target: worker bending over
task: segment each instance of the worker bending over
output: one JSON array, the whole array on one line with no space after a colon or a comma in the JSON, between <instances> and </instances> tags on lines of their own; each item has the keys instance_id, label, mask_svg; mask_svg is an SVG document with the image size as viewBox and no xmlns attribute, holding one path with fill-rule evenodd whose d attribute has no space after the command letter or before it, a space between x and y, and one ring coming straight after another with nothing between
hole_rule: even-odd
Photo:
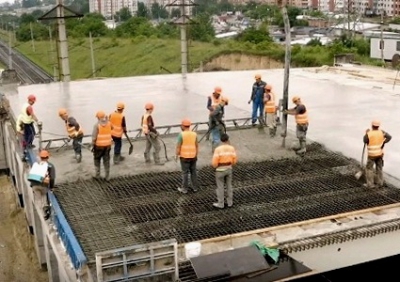
<instances>
[{"instance_id":1,"label":"worker bending over","mask_svg":"<svg viewBox=\"0 0 400 282\"><path fill-rule=\"evenodd\" d=\"M161 163L159 154L161 149L160 142L158 138L159 134L155 128L154 121L152 117L152 113L154 109L154 105L151 103L147 103L145 106L146 113L142 117L141 123L142 127L142 131L145 135L146 139L146 146L144 154L145 162L150 164L150 152L152 147L154 147L154 151L153 155L154 161L156 165L164 165L164 163Z\"/></svg>"},{"instance_id":2,"label":"worker bending over","mask_svg":"<svg viewBox=\"0 0 400 282\"><path fill-rule=\"evenodd\" d=\"M33 144L36 133L35 127L34 126L34 122L37 122L39 129L42 125L42 123L38 121L38 119L34 113L33 109L33 105L34 105L36 101L36 97L33 95L29 95L27 99L27 103L22 106L21 112L17 119L16 128L17 132L22 136L22 141L21 143L23 151L23 156L22 160L26 162L27 153L27 149L36 147Z\"/></svg>"},{"instance_id":3,"label":"worker bending over","mask_svg":"<svg viewBox=\"0 0 400 282\"><path fill-rule=\"evenodd\" d=\"M32 171L39 167L40 172L43 180L40 182L35 181L31 181L33 189L34 194L35 202L37 202L39 207L41 207L43 211L45 220L49 219L51 214L51 210L47 194L48 192L52 192L55 186L55 182L56 174L55 168L53 164L49 162L49 152L45 150L41 150L39 154L40 160L38 163L33 166L30 173L36 173Z\"/></svg>"},{"instance_id":4,"label":"worker bending over","mask_svg":"<svg viewBox=\"0 0 400 282\"><path fill-rule=\"evenodd\" d=\"M118 103L117 108L115 112L111 113L109 119L113 127L111 134L112 134L112 138L114 142L114 153L113 160L114 164L117 164L125 159L121 154L122 144L122 137L124 133L125 135L127 131L126 128L126 122L125 117L123 113L125 107L124 103Z\"/></svg>"},{"instance_id":5,"label":"worker bending over","mask_svg":"<svg viewBox=\"0 0 400 282\"><path fill-rule=\"evenodd\" d=\"M383 176L383 167L384 163L383 158L384 154L383 149L385 144L389 142L392 138L392 136L383 130L379 129L380 125L380 121L372 121L372 130L368 129L367 128L366 133L363 138L363 142L367 145L368 157L366 167L366 182L365 186L369 188L374 188L376 183L376 187L382 187L384 183ZM375 164L376 179L373 168L374 164Z\"/></svg>"},{"instance_id":6,"label":"worker bending over","mask_svg":"<svg viewBox=\"0 0 400 282\"><path fill-rule=\"evenodd\" d=\"M59 115L61 119L65 122L66 129L68 136L68 138L73 140L73 149L75 153L75 157L78 163L80 163L82 158L82 144L81 146L84 133L80 125L76 120L76 119L68 115L68 113L66 109L60 109L59 111Z\"/></svg>"},{"instance_id":7,"label":"worker bending over","mask_svg":"<svg viewBox=\"0 0 400 282\"><path fill-rule=\"evenodd\" d=\"M211 112L210 117L209 125L212 138L212 152L214 152L215 148L220 144L221 140L221 134L226 132L225 131L225 125L223 121L224 109L225 105L229 104L228 103L228 99L226 98L222 98L219 104L215 106L213 111Z\"/></svg>"},{"instance_id":8,"label":"worker bending over","mask_svg":"<svg viewBox=\"0 0 400 282\"><path fill-rule=\"evenodd\" d=\"M275 137L277 128L276 121L276 115L277 107L275 101L275 95L272 91L272 86L270 85L266 85L265 88L264 101L265 105L266 121L267 126L269 130L270 137Z\"/></svg>"},{"instance_id":9,"label":"worker bending over","mask_svg":"<svg viewBox=\"0 0 400 282\"><path fill-rule=\"evenodd\" d=\"M292 98L292 102L296 105L294 108L286 110L283 111L284 114L294 115L295 116L296 128L296 137L298 138L299 142L299 146L295 146L294 145L293 150L295 150L297 154L302 155L306 154L306 137L309 123L308 118L308 112L305 105L302 103L300 97L296 96Z\"/></svg>"},{"instance_id":10,"label":"worker bending over","mask_svg":"<svg viewBox=\"0 0 400 282\"><path fill-rule=\"evenodd\" d=\"M263 119L264 109L264 90L267 83L261 80L261 75L258 74L254 76L256 81L255 81L252 87L252 91L251 94L250 99L248 102L249 105L252 101L253 102L252 111L252 124L254 127L258 118L260 122L261 123Z\"/></svg>"},{"instance_id":11,"label":"worker bending over","mask_svg":"<svg viewBox=\"0 0 400 282\"><path fill-rule=\"evenodd\" d=\"M216 192L218 201L212 205L217 208L224 208L224 196L225 186L226 184L227 196L227 204L230 208L233 204L232 174L232 168L237 162L237 157L235 149L232 145L229 144L229 136L225 133L221 135L221 140L222 144L215 149L212 161L212 165L216 170L216 181L217 187Z\"/></svg>"},{"instance_id":12,"label":"worker bending over","mask_svg":"<svg viewBox=\"0 0 400 282\"><path fill-rule=\"evenodd\" d=\"M218 86L214 88L214 91L212 95L208 97L207 104L207 108L209 111L210 116L211 114L214 110L214 108L220 104L222 97L223 99L222 92L222 88Z\"/></svg>"},{"instance_id":13,"label":"worker bending over","mask_svg":"<svg viewBox=\"0 0 400 282\"><path fill-rule=\"evenodd\" d=\"M94 179L100 179L101 161L102 159L105 171L105 179L106 181L110 180L110 154L112 142L112 138L111 133L113 128L106 115L104 111L99 111L96 115L98 122L94 126L92 136L92 144L93 148L92 150L94 157L95 175Z\"/></svg>"},{"instance_id":14,"label":"worker bending over","mask_svg":"<svg viewBox=\"0 0 400 282\"><path fill-rule=\"evenodd\" d=\"M182 181L182 187L177 189L178 191L185 194L188 192L189 183L189 173L191 180L191 185L193 192L197 192L198 190L197 174L196 167L198 151L198 146L197 133L190 130L191 121L187 119L184 119L181 124L182 132L178 136L177 141L175 159L180 158L182 173L183 180Z\"/></svg>"}]
</instances>

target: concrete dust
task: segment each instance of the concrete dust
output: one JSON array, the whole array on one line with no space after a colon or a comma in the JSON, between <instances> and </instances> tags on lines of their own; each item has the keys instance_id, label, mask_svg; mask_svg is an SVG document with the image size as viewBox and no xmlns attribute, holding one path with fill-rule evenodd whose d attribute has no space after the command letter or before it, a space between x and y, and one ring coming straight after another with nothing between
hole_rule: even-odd
<instances>
[{"instance_id":1,"label":"concrete dust","mask_svg":"<svg viewBox=\"0 0 400 282\"><path fill-rule=\"evenodd\" d=\"M48 281L47 272L40 269L34 248L33 237L29 233L23 209L19 208L16 202L13 188L6 176L0 176L0 282L39 282Z\"/></svg>"}]
</instances>

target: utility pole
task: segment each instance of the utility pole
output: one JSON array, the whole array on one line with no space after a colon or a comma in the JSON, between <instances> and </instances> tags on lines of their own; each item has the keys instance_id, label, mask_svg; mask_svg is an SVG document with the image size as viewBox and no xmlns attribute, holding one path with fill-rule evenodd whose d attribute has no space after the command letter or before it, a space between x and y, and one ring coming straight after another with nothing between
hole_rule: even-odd
<instances>
[{"instance_id":1,"label":"utility pole","mask_svg":"<svg viewBox=\"0 0 400 282\"><path fill-rule=\"evenodd\" d=\"M9 60L8 69L11 70L12 68L12 32L10 29L9 34Z\"/></svg>"},{"instance_id":2,"label":"utility pole","mask_svg":"<svg viewBox=\"0 0 400 282\"><path fill-rule=\"evenodd\" d=\"M384 54L384 48L383 31L384 20L383 15L384 11L382 8L381 12L381 16L380 29L380 42L381 58L382 62L385 63Z\"/></svg>"},{"instance_id":3,"label":"utility pole","mask_svg":"<svg viewBox=\"0 0 400 282\"><path fill-rule=\"evenodd\" d=\"M30 22L30 28L31 40L33 52L35 52L35 46L33 32L32 26L32 22Z\"/></svg>"},{"instance_id":4,"label":"utility pole","mask_svg":"<svg viewBox=\"0 0 400 282\"><path fill-rule=\"evenodd\" d=\"M198 5L191 0L176 0L171 3L166 5L166 7L179 7L181 12L181 17L173 23L180 26L181 42L181 69L182 75L185 79L188 71L188 49L187 30L187 26L191 23L190 16L190 7Z\"/></svg>"},{"instance_id":5,"label":"utility pole","mask_svg":"<svg viewBox=\"0 0 400 282\"><path fill-rule=\"evenodd\" d=\"M290 23L286 7L283 7L282 11L284 23L286 48L285 51L285 61L284 78L283 95L282 110L288 110L289 82L289 75L291 56L291 40L290 27ZM288 115L284 113L283 116L282 127L282 131L281 135L283 138L282 143L282 147L285 147L286 143L287 129L287 117Z\"/></svg>"},{"instance_id":6,"label":"utility pole","mask_svg":"<svg viewBox=\"0 0 400 282\"><path fill-rule=\"evenodd\" d=\"M90 45L91 58L92 68L92 77L95 78L96 78L96 70L95 65L94 54L93 45L92 36L91 32L89 33Z\"/></svg>"}]
</instances>

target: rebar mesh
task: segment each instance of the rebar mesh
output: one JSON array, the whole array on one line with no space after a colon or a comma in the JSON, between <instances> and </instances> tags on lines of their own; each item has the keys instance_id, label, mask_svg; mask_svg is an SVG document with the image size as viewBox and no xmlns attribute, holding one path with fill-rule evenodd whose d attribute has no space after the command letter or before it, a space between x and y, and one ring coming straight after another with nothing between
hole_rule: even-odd
<instances>
[{"instance_id":1,"label":"rebar mesh","mask_svg":"<svg viewBox=\"0 0 400 282\"><path fill-rule=\"evenodd\" d=\"M352 161L342 156L325 150L317 144L313 144L305 158L271 160L249 163L240 163L234 169L234 208L215 211L211 204L215 201L215 178L213 169L209 166L199 170L200 192L193 194L182 195L175 189L181 185L181 172L150 173L116 178L109 183L92 180L61 184L57 190L56 195L72 228L89 260L93 260L96 252L133 245L176 238L178 242L182 243L274 226L393 203L400 200L400 190L390 186L377 191L364 188L360 182L356 181L352 173L343 174L336 169L350 165Z\"/></svg>"}]
</instances>

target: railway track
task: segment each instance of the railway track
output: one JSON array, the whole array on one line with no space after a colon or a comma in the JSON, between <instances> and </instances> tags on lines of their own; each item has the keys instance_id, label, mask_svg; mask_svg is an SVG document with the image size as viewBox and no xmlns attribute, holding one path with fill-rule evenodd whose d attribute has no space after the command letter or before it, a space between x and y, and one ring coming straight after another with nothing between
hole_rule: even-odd
<instances>
[{"instance_id":1,"label":"railway track","mask_svg":"<svg viewBox=\"0 0 400 282\"><path fill-rule=\"evenodd\" d=\"M12 50L11 54L12 62L12 67L16 72L21 83L24 84L38 84L49 83L54 81L53 77L46 72L44 70L17 51ZM9 59L9 48L6 42L0 40L0 60L3 64L8 65Z\"/></svg>"}]
</instances>

